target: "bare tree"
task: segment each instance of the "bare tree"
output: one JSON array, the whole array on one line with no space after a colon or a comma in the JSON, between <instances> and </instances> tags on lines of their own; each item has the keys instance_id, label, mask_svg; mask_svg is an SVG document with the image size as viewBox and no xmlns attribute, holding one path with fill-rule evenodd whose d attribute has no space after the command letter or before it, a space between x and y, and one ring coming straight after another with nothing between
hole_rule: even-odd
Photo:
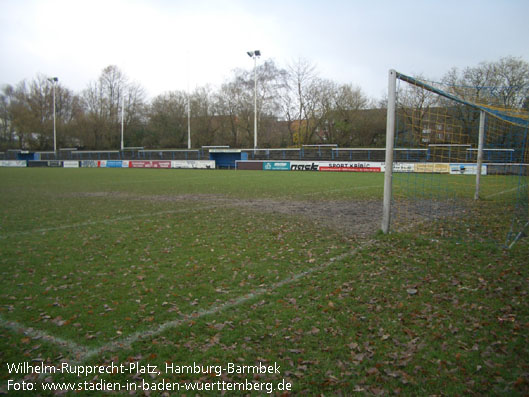
<instances>
[{"instance_id":1,"label":"bare tree","mask_svg":"<svg viewBox=\"0 0 529 397\"><path fill-rule=\"evenodd\" d=\"M39 75L29 83L23 81L14 88L10 87L5 90L2 96L3 119L8 123L11 137L10 146L14 144L16 139L18 147L37 150L49 150L53 148L53 89L52 84L46 76ZM56 100L55 109L57 124L57 140L59 146L72 143L71 126L78 103L77 97L69 90L59 83L56 87Z\"/></svg>"},{"instance_id":2,"label":"bare tree","mask_svg":"<svg viewBox=\"0 0 529 397\"><path fill-rule=\"evenodd\" d=\"M318 90L318 77L315 66L308 61L303 59L299 59L288 67L288 85L290 90L284 98L284 109L290 135L293 142L299 146L309 142L314 134L316 129L313 118L316 107L316 97Z\"/></svg>"},{"instance_id":3,"label":"bare tree","mask_svg":"<svg viewBox=\"0 0 529 397\"><path fill-rule=\"evenodd\" d=\"M240 70L236 70L234 78L221 86L216 96L216 100L219 109L219 113L223 115L222 122L222 127L225 133L226 143L236 147L240 145L250 146L253 121L253 85L250 91L248 80L249 76L245 71Z\"/></svg>"},{"instance_id":4,"label":"bare tree","mask_svg":"<svg viewBox=\"0 0 529 397\"><path fill-rule=\"evenodd\" d=\"M196 88L194 92L192 93L190 101L191 105L191 126L193 133L193 139L197 147L198 146L220 144L217 135L221 127L218 117L218 109L212 89L208 86Z\"/></svg>"},{"instance_id":5,"label":"bare tree","mask_svg":"<svg viewBox=\"0 0 529 397\"><path fill-rule=\"evenodd\" d=\"M165 148L172 147L184 147L187 139L187 105L188 97L186 92L180 91L174 91L157 96L152 102L148 114L147 134L144 138L143 145L150 147L161 147Z\"/></svg>"},{"instance_id":6,"label":"bare tree","mask_svg":"<svg viewBox=\"0 0 529 397\"><path fill-rule=\"evenodd\" d=\"M12 105L14 100L14 88L9 85L4 85L0 94L0 148L3 150L14 147L14 135L15 131L13 121Z\"/></svg>"},{"instance_id":7,"label":"bare tree","mask_svg":"<svg viewBox=\"0 0 529 397\"><path fill-rule=\"evenodd\" d=\"M333 89L333 100L329 115L326 124L330 131L328 139L331 142L336 143L342 146L368 146L374 144L376 135L380 133L380 128L375 128L374 124L377 120L373 118L375 112L368 112L368 109L372 106L371 102L359 87L354 86L350 84L335 85Z\"/></svg>"},{"instance_id":8,"label":"bare tree","mask_svg":"<svg viewBox=\"0 0 529 397\"><path fill-rule=\"evenodd\" d=\"M440 105L440 99L438 95L414 85L406 85L399 93L399 105L401 113L405 120L405 125L410 128L399 132L398 136L401 141L399 145L408 145L412 147L422 145L422 137L424 133L428 132L429 126L429 118L430 110L435 107ZM419 80L424 80L423 76L415 76Z\"/></svg>"},{"instance_id":9,"label":"bare tree","mask_svg":"<svg viewBox=\"0 0 529 397\"><path fill-rule=\"evenodd\" d=\"M112 65L105 68L97 81L90 83L88 87L82 94L85 113L81 123L84 127L84 141L87 146L98 149L120 148L120 134L121 112L124 104L127 126L141 122L144 109L144 91L139 85L130 83L128 79L118 67Z\"/></svg>"},{"instance_id":10,"label":"bare tree","mask_svg":"<svg viewBox=\"0 0 529 397\"><path fill-rule=\"evenodd\" d=\"M529 64L520 58L508 57L500 60L490 65L493 71L498 89L494 93L499 100L501 105L507 108L514 109L522 109L525 101L529 94Z\"/></svg>"},{"instance_id":11,"label":"bare tree","mask_svg":"<svg viewBox=\"0 0 529 397\"><path fill-rule=\"evenodd\" d=\"M253 139L254 93L254 70L248 70L236 69L233 78L221 86L216 99L219 106L219 112L224 115L223 120L223 129L230 132L225 138L234 146L242 145L251 146ZM266 60L256 68L257 79L257 118L260 144L268 146L274 141L273 133L278 132L277 123L278 115L281 110L281 103L280 98L286 86L286 70L278 68L272 60Z\"/></svg>"},{"instance_id":12,"label":"bare tree","mask_svg":"<svg viewBox=\"0 0 529 397\"><path fill-rule=\"evenodd\" d=\"M483 62L473 67L468 67L462 70L452 69L444 76L443 83L449 92L468 102L483 105L515 110L523 109L524 103L529 96L529 63L515 57L506 57L494 62ZM443 106L451 106L455 117L461 124L464 136L475 141L477 137L479 114L475 109L448 101L443 101Z\"/></svg>"}]
</instances>

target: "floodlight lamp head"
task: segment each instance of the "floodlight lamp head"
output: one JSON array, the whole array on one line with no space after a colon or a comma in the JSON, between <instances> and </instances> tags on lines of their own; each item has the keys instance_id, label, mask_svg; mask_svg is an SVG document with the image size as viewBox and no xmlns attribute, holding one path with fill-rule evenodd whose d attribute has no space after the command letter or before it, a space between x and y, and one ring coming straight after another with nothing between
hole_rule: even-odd
<instances>
[{"instance_id":1,"label":"floodlight lamp head","mask_svg":"<svg viewBox=\"0 0 529 397\"><path fill-rule=\"evenodd\" d=\"M254 52L255 56L259 56L257 57L261 56L261 54L260 50L255 50Z\"/></svg>"},{"instance_id":2,"label":"floodlight lamp head","mask_svg":"<svg viewBox=\"0 0 529 397\"><path fill-rule=\"evenodd\" d=\"M252 51L248 51L247 53L249 57L253 57L254 56L254 52Z\"/></svg>"}]
</instances>

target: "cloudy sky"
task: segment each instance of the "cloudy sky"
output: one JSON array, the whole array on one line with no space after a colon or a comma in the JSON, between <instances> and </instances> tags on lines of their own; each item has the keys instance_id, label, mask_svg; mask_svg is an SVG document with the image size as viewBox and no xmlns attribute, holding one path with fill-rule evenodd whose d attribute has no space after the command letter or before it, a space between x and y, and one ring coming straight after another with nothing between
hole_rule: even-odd
<instances>
[{"instance_id":1,"label":"cloudy sky","mask_svg":"<svg viewBox=\"0 0 529 397\"><path fill-rule=\"evenodd\" d=\"M271 58L283 68L301 57L316 65L320 76L340 82L357 84L370 96L378 98L385 93L388 69L393 68L405 74L421 74L432 79L439 79L449 68L473 66L482 61L495 61L505 56L514 56L529 61L529 0L521 0L216 0L0 0L0 84L15 84L24 79L32 80L39 74L58 77L62 85L79 92L97 78L107 65L116 65L133 81L142 85L151 98L166 91L181 90L207 84L218 85L231 76L231 71L236 68L252 69L253 63L245 51L259 49L265 59Z\"/></svg>"}]
</instances>

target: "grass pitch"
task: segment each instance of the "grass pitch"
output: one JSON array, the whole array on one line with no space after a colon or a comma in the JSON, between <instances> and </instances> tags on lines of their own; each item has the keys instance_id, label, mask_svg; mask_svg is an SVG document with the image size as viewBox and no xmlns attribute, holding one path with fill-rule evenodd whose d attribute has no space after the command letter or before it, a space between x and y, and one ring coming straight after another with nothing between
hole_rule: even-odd
<instances>
[{"instance_id":1,"label":"grass pitch","mask_svg":"<svg viewBox=\"0 0 529 397\"><path fill-rule=\"evenodd\" d=\"M219 393L205 385L221 381L232 385L247 382L263 387L254 394L283 394L280 384L290 383L292 394L448 394L528 394L529 350L526 343L529 330L527 238L507 252L492 244L447 240L418 229L387 236L374 234L378 226L383 176L372 174L235 171L87 169L0 169L2 213L0 227L0 357L1 391L10 392L8 381L33 382L40 395L49 395L40 384L51 382L113 382L126 385L182 384L179 394L195 395L183 387L200 387L198 394ZM86 376L64 373L42 375L9 373L8 365L26 362L60 367L62 363L85 366L120 364L157 367L157 373L126 371ZM226 371L229 362L242 368L260 363L279 366L279 373L253 374ZM167 369L196 364L225 369L219 372L178 374ZM136 389L136 393L157 395L165 392ZM235 388L227 394L242 394Z\"/></svg>"}]
</instances>

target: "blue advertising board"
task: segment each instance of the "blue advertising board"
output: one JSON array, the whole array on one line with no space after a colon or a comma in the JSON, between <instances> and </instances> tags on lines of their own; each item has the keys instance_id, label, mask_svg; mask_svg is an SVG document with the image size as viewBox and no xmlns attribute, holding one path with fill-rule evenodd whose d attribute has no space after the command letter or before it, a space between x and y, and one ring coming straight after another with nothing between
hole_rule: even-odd
<instances>
[{"instance_id":1,"label":"blue advertising board","mask_svg":"<svg viewBox=\"0 0 529 397\"><path fill-rule=\"evenodd\" d=\"M280 162L272 161L270 162L263 162L263 170L275 170L275 171L279 170L283 170L287 171L290 170L290 162Z\"/></svg>"},{"instance_id":2,"label":"blue advertising board","mask_svg":"<svg viewBox=\"0 0 529 397\"><path fill-rule=\"evenodd\" d=\"M106 167L109 168L122 168L122 161L120 160L107 160L106 163Z\"/></svg>"}]
</instances>

